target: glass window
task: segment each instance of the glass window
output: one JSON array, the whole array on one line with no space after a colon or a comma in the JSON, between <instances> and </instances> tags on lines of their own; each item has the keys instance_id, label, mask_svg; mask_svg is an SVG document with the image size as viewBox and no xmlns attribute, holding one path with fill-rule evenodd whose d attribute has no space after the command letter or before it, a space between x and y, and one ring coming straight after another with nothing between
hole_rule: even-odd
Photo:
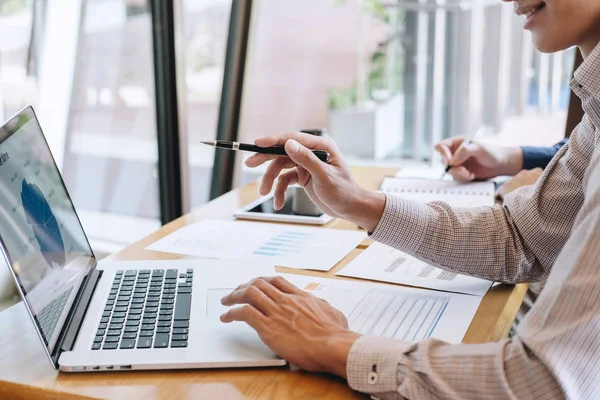
<instances>
[{"instance_id":1,"label":"glass window","mask_svg":"<svg viewBox=\"0 0 600 400\"><path fill-rule=\"evenodd\" d=\"M184 90L186 117L189 171L190 203L193 208L208 201L210 192L212 169L214 158L214 148L200 144L201 141L214 140L216 136L228 35L229 22L232 0L183 0L184 53L183 58L185 71L183 88L180 84L179 90Z\"/></svg>"},{"instance_id":2,"label":"glass window","mask_svg":"<svg viewBox=\"0 0 600 400\"><path fill-rule=\"evenodd\" d=\"M30 1L23 0L3 0L0 4L0 119L2 123L28 104L37 105L37 86L36 65L33 58L35 45L33 41L34 26L39 29L39 25L34 25L34 8ZM41 35L36 35L36 38L41 39Z\"/></svg>"},{"instance_id":3,"label":"glass window","mask_svg":"<svg viewBox=\"0 0 600 400\"><path fill-rule=\"evenodd\" d=\"M522 21L514 15L511 5L495 1L450 1L436 3L413 0L394 2L375 0L284 1L264 0L256 4L247 68L240 134L242 141L251 141L258 135L297 129L326 129L352 163L401 163L405 160L430 161L435 158L432 144L446 137L467 134L481 126L487 133L481 140L509 140L511 144L551 144L563 136L569 93L568 83L572 72L573 51L541 56L532 46L530 35L521 28ZM241 184L257 177L260 172L248 170L241 166ZM534 126L540 136L522 135Z\"/></svg>"},{"instance_id":4,"label":"glass window","mask_svg":"<svg viewBox=\"0 0 600 400\"><path fill-rule=\"evenodd\" d=\"M157 139L155 113L153 55L151 18L148 0L87 0L85 4L78 47L72 97L68 114L68 131L66 139L63 174L92 245L110 251L116 250L151 233L160 227L157 169Z\"/></svg>"}]
</instances>

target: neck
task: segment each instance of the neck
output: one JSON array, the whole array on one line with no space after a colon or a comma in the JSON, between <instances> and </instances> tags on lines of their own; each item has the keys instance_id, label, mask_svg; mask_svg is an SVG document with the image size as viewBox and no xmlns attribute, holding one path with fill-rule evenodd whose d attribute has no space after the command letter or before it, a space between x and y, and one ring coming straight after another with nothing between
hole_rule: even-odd
<instances>
[{"instance_id":1,"label":"neck","mask_svg":"<svg viewBox=\"0 0 600 400\"><path fill-rule=\"evenodd\" d=\"M600 42L600 33L599 33L593 38L591 38L585 42L579 45L578 47L581 52L584 59L588 57L595 48Z\"/></svg>"}]
</instances>

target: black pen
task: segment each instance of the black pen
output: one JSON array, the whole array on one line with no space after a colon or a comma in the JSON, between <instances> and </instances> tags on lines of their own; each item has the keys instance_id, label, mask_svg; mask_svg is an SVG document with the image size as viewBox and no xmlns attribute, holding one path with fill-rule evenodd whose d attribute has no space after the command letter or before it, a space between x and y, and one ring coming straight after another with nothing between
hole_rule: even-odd
<instances>
[{"instance_id":1,"label":"black pen","mask_svg":"<svg viewBox=\"0 0 600 400\"><path fill-rule=\"evenodd\" d=\"M261 147L251 144L247 144L236 142L215 140L217 141L203 141L202 143L210 146L237 151L237 150L253 152L263 154L270 154L274 155L287 156L284 147L280 147L276 146L272 147ZM327 151L321 150L311 150L322 162L329 162L330 155Z\"/></svg>"},{"instance_id":2,"label":"black pen","mask_svg":"<svg viewBox=\"0 0 600 400\"><path fill-rule=\"evenodd\" d=\"M463 141L459 146L454 153L456 154L460 149L470 144L471 142L478 134L482 129L481 127L471 132L470 136L466 138ZM449 172L450 169L454 167L450 164L449 163L446 167L441 179L443 179L445 175Z\"/></svg>"}]
</instances>

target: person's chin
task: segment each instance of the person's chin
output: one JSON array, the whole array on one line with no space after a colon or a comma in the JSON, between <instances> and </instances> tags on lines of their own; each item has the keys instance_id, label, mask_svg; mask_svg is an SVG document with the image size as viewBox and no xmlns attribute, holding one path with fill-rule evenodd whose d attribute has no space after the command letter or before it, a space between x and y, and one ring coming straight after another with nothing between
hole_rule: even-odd
<instances>
[{"instance_id":1,"label":"person's chin","mask_svg":"<svg viewBox=\"0 0 600 400\"><path fill-rule=\"evenodd\" d=\"M532 31L533 39L533 43L537 50L543 53L552 53L564 50L570 48L575 44L571 44L567 41L558 39L552 35L542 32L538 32Z\"/></svg>"}]
</instances>

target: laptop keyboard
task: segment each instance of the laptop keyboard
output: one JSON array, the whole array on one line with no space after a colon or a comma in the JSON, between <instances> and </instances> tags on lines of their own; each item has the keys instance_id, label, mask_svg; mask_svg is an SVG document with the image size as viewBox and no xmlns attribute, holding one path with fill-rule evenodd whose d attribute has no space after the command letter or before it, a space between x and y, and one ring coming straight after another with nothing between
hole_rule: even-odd
<instances>
[{"instance_id":1,"label":"laptop keyboard","mask_svg":"<svg viewBox=\"0 0 600 400\"><path fill-rule=\"evenodd\" d=\"M53 337L53 334L66 303L72 291L72 287L53 300L36 315L37 320L45 343L48 344L48 339Z\"/></svg>"},{"instance_id":2,"label":"laptop keyboard","mask_svg":"<svg viewBox=\"0 0 600 400\"><path fill-rule=\"evenodd\" d=\"M188 269L185 274L173 269L167 270L119 270L116 274L95 337L92 350L140 349L163 348L184 348L188 346L188 341L193 275L193 269Z\"/></svg>"}]
</instances>

